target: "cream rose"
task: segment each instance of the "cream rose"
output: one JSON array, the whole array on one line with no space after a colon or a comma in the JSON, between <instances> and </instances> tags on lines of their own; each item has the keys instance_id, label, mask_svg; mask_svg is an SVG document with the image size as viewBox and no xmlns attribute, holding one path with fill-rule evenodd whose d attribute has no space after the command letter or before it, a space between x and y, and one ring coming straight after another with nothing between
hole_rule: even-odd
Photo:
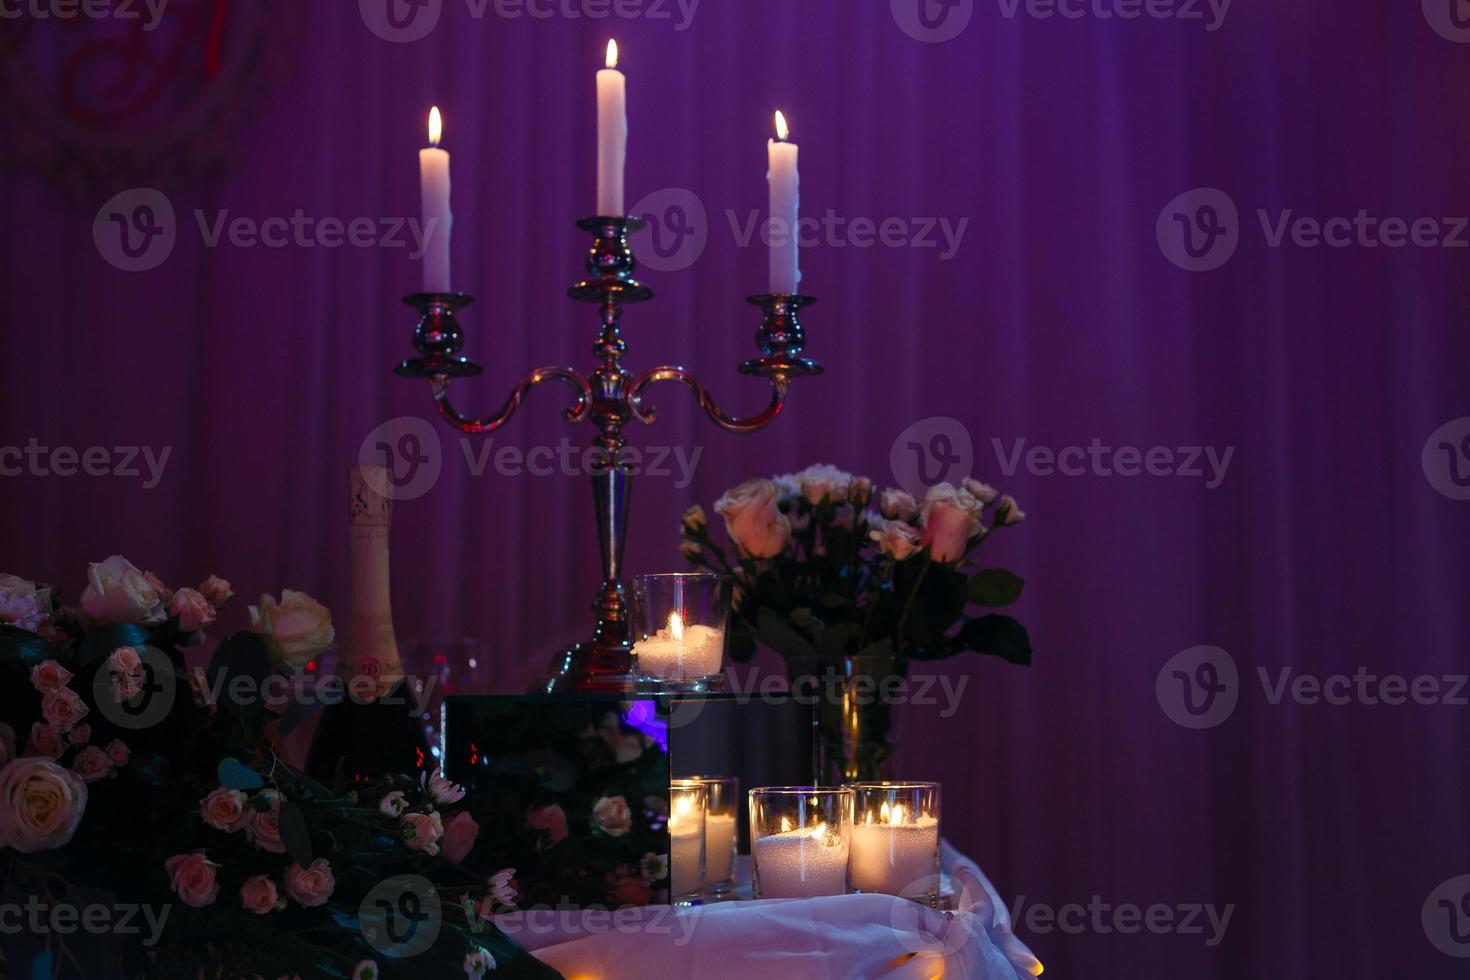
<instances>
[{"instance_id":1,"label":"cream rose","mask_svg":"<svg viewBox=\"0 0 1470 980\"><path fill-rule=\"evenodd\" d=\"M431 855L439 853L439 840L443 837L444 829L440 812L434 811L429 813L407 813L401 819L401 834L406 846L414 850L419 850Z\"/></svg>"},{"instance_id":2,"label":"cream rose","mask_svg":"<svg viewBox=\"0 0 1470 980\"><path fill-rule=\"evenodd\" d=\"M190 632L206 628L214 623L216 616L215 607L199 592L190 588L180 588L174 595L168 606L169 613L178 618L179 629Z\"/></svg>"},{"instance_id":3,"label":"cream rose","mask_svg":"<svg viewBox=\"0 0 1470 980\"><path fill-rule=\"evenodd\" d=\"M478 837L479 825L467 811L459 811L444 826L443 836L440 845L444 857L452 863L459 864L469 855Z\"/></svg>"},{"instance_id":4,"label":"cream rose","mask_svg":"<svg viewBox=\"0 0 1470 980\"><path fill-rule=\"evenodd\" d=\"M302 667L333 643L335 635L329 610L305 593L286 589L278 603L269 595L261 595L260 606L249 606L251 629L266 638L276 660L294 667Z\"/></svg>"},{"instance_id":5,"label":"cream rose","mask_svg":"<svg viewBox=\"0 0 1470 980\"><path fill-rule=\"evenodd\" d=\"M286 905L285 899L280 896L276 885L266 874L259 874L246 879L239 891L242 905L247 911L259 915L284 909Z\"/></svg>"},{"instance_id":6,"label":"cream rose","mask_svg":"<svg viewBox=\"0 0 1470 980\"><path fill-rule=\"evenodd\" d=\"M81 610L94 620L106 623L139 623L153 625L162 622L166 616L162 599L143 573L122 556L111 556L103 562L89 564L88 583L81 596Z\"/></svg>"},{"instance_id":7,"label":"cream rose","mask_svg":"<svg viewBox=\"0 0 1470 980\"><path fill-rule=\"evenodd\" d=\"M45 756L31 756L10 761L0 772L0 846L8 846L22 853L31 853L63 846L70 841L84 813L87 800L87 784L79 777Z\"/></svg>"},{"instance_id":8,"label":"cream rose","mask_svg":"<svg viewBox=\"0 0 1470 980\"><path fill-rule=\"evenodd\" d=\"M922 510L922 544L929 547L934 560L942 562L958 561L966 553L970 539L984 531L981 519L982 504L971 495L947 483L940 483L928 491Z\"/></svg>"},{"instance_id":9,"label":"cream rose","mask_svg":"<svg viewBox=\"0 0 1470 980\"><path fill-rule=\"evenodd\" d=\"M298 864L294 864L284 873L283 882L287 894L301 905L307 907L318 907L326 903L335 888L335 880L327 860L318 858L305 868Z\"/></svg>"},{"instance_id":10,"label":"cream rose","mask_svg":"<svg viewBox=\"0 0 1470 980\"><path fill-rule=\"evenodd\" d=\"M216 873L219 865L207 859L204 851L198 851L190 854L178 854L166 859L165 869L170 877L171 885L186 906L201 908L212 904L220 891Z\"/></svg>"},{"instance_id":11,"label":"cream rose","mask_svg":"<svg viewBox=\"0 0 1470 980\"><path fill-rule=\"evenodd\" d=\"M898 520L884 520L879 527L870 530L870 536L882 553L898 561L906 559L921 550L920 535L917 529L906 522Z\"/></svg>"},{"instance_id":12,"label":"cream rose","mask_svg":"<svg viewBox=\"0 0 1470 980\"><path fill-rule=\"evenodd\" d=\"M631 810L623 796L601 797L593 806L593 817L597 826L610 836L617 837L625 835L631 830L632 824Z\"/></svg>"},{"instance_id":13,"label":"cream rose","mask_svg":"<svg viewBox=\"0 0 1470 980\"><path fill-rule=\"evenodd\" d=\"M770 558L780 554L786 548L791 532L790 520L779 511L777 487L770 480L752 479L726 492L715 504L715 511L725 519L727 533L743 555L755 558Z\"/></svg>"}]
</instances>

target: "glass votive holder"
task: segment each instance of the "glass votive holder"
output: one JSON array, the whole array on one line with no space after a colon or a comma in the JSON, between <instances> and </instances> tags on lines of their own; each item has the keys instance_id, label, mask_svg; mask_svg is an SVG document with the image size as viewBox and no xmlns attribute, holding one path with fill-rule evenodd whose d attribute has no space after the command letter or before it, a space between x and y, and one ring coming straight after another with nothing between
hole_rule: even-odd
<instances>
[{"instance_id":1,"label":"glass votive holder","mask_svg":"<svg viewBox=\"0 0 1470 980\"><path fill-rule=\"evenodd\" d=\"M753 888L754 898L806 898L847 893L853 790L846 787L765 787L750 790L749 798Z\"/></svg>"},{"instance_id":2,"label":"glass votive holder","mask_svg":"<svg viewBox=\"0 0 1470 980\"><path fill-rule=\"evenodd\" d=\"M632 650L636 689L641 693L680 692L701 692L723 688L724 654L731 609L732 586L729 576L700 573L669 573L641 575L633 577L634 639Z\"/></svg>"},{"instance_id":3,"label":"glass votive holder","mask_svg":"<svg viewBox=\"0 0 1470 980\"><path fill-rule=\"evenodd\" d=\"M698 904L703 890L705 850L705 830L704 826L707 792L705 784L693 779L673 779L670 783L670 814L667 827L670 844L670 899L673 904L682 905Z\"/></svg>"},{"instance_id":4,"label":"glass votive holder","mask_svg":"<svg viewBox=\"0 0 1470 980\"><path fill-rule=\"evenodd\" d=\"M739 779L735 777L717 776L696 776L692 778L706 785L704 892L708 896L723 898L733 894L736 881L735 866L738 838L738 810L740 799Z\"/></svg>"},{"instance_id":5,"label":"glass votive holder","mask_svg":"<svg viewBox=\"0 0 1470 980\"><path fill-rule=\"evenodd\" d=\"M851 836L851 880L854 890L905 897L934 907L940 888L940 828L941 784L934 782L882 782L849 783L854 792L854 820Z\"/></svg>"}]
</instances>

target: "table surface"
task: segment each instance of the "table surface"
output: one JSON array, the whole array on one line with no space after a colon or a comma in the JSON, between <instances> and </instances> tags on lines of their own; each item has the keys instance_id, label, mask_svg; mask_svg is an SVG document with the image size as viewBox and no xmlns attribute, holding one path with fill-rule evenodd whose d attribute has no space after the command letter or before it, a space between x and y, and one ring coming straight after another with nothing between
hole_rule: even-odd
<instances>
[{"instance_id":1,"label":"table surface","mask_svg":"<svg viewBox=\"0 0 1470 980\"><path fill-rule=\"evenodd\" d=\"M528 910L496 916L500 928L570 980L606 980L697 977L707 980L759 977L763 980L932 980L937 977L982 980L1017 980L1041 973L1041 963L1012 932L1008 910L978 866L943 842L942 863L955 909L940 912L884 895L857 894L808 899L751 900L749 856L738 858L736 899L690 908L654 906L615 910Z\"/></svg>"}]
</instances>

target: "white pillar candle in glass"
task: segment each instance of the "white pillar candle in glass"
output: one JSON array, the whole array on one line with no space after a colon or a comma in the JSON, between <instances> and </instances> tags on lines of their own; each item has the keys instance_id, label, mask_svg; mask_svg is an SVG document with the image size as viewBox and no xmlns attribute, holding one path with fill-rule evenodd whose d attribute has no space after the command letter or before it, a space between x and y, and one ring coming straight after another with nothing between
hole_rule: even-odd
<instances>
[{"instance_id":1,"label":"white pillar candle in glass","mask_svg":"<svg viewBox=\"0 0 1470 980\"><path fill-rule=\"evenodd\" d=\"M724 897L732 894L735 889L734 859L737 847L738 829L738 809L741 799L738 778L727 776L700 775L692 777L706 786L705 850L705 865L704 886L706 895Z\"/></svg>"},{"instance_id":2,"label":"white pillar candle in glass","mask_svg":"<svg viewBox=\"0 0 1470 980\"><path fill-rule=\"evenodd\" d=\"M938 893L940 838L939 815L939 783L854 783L856 812L851 837L852 852L851 871L852 884L855 890L913 898L931 903Z\"/></svg>"},{"instance_id":3,"label":"white pillar candle in glass","mask_svg":"<svg viewBox=\"0 0 1470 980\"><path fill-rule=\"evenodd\" d=\"M633 649L640 675L656 678L681 681L702 678L720 673L723 659L724 635L720 629L697 624L685 626L681 614L673 611L668 620L668 625L652 636L634 643Z\"/></svg>"},{"instance_id":4,"label":"white pillar candle in glass","mask_svg":"<svg viewBox=\"0 0 1470 980\"><path fill-rule=\"evenodd\" d=\"M724 651L733 593L730 577L698 572L635 575L632 582L633 644L634 676L639 689L653 693L677 691L692 692L714 689L723 683Z\"/></svg>"},{"instance_id":5,"label":"white pillar candle in glass","mask_svg":"<svg viewBox=\"0 0 1470 980\"><path fill-rule=\"evenodd\" d=\"M687 902L697 899L703 887L704 869L704 847L705 787L696 780L672 780L670 792L670 817L668 823L670 842L670 899L676 903Z\"/></svg>"},{"instance_id":6,"label":"white pillar candle in glass","mask_svg":"<svg viewBox=\"0 0 1470 980\"><path fill-rule=\"evenodd\" d=\"M628 131L626 109L626 77L617 69L618 49L615 40L609 40L606 51L605 68L596 73L597 104L597 212L599 216L620 217L624 215L624 172Z\"/></svg>"},{"instance_id":7,"label":"white pillar candle in glass","mask_svg":"<svg viewBox=\"0 0 1470 980\"><path fill-rule=\"evenodd\" d=\"M755 898L805 898L847 893L853 792L846 788L804 787L766 787L750 791L753 880Z\"/></svg>"},{"instance_id":8,"label":"white pillar candle in glass","mask_svg":"<svg viewBox=\"0 0 1470 980\"><path fill-rule=\"evenodd\" d=\"M423 226L427 239L424 244L423 265L423 292L446 293L450 291L450 242L452 226L452 214L450 208L450 159L447 151L439 147L442 134L442 117L437 106L431 107L428 124L429 146L420 150L421 202Z\"/></svg>"},{"instance_id":9,"label":"white pillar candle in glass","mask_svg":"<svg viewBox=\"0 0 1470 980\"><path fill-rule=\"evenodd\" d=\"M797 294L801 277L799 266L799 194L798 145L789 140L789 131L784 115L778 110L775 115L777 138L768 142L769 220L770 249L769 254L769 288L773 295Z\"/></svg>"}]
</instances>

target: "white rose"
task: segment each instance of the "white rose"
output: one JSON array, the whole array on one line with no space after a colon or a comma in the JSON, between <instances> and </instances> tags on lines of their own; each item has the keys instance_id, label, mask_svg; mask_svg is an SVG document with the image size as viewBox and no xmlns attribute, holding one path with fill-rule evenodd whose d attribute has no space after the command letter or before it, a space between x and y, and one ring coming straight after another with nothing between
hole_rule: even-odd
<instances>
[{"instance_id":1,"label":"white rose","mask_svg":"<svg viewBox=\"0 0 1470 980\"><path fill-rule=\"evenodd\" d=\"M122 556L116 554L102 562L89 564L88 583L81 596L81 610L96 621L107 623L138 623L152 625L162 622L166 617L163 601L156 590L143 573Z\"/></svg>"},{"instance_id":2,"label":"white rose","mask_svg":"<svg viewBox=\"0 0 1470 980\"><path fill-rule=\"evenodd\" d=\"M885 489L880 496L879 508L884 517L896 520L910 521L918 514L919 505L913 496L904 491L897 489Z\"/></svg>"},{"instance_id":3,"label":"white rose","mask_svg":"<svg viewBox=\"0 0 1470 980\"><path fill-rule=\"evenodd\" d=\"M965 555L970 538L983 533L985 529L981 523L982 504L970 494L947 483L941 483L931 488L926 496L921 513L923 529L922 544L930 548L933 559L942 562L956 561Z\"/></svg>"},{"instance_id":4,"label":"white rose","mask_svg":"<svg viewBox=\"0 0 1470 980\"><path fill-rule=\"evenodd\" d=\"M52 605L49 587L38 588L34 582L9 574L0 574L0 625L7 625L35 632L49 620Z\"/></svg>"},{"instance_id":5,"label":"white rose","mask_svg":"<svg viewBox=\"0 0 1470 980\"><path fill-rule=\"evenodd\" d=\"M854 480L853 475L828 464L815 464L796 474L794 478L798 482L802 494L808 502L814 505L821 503L825 499L845 501Z\"/></svg>"},{"instance_id":6,"label":"white rose","mask_svg":"<svg viewBox=\"0 0 1470 980\"><path fill-rule=\"evenodd\" d=\"M791 529L790 521L780 512L778 504L778 491L772 480L752 479L727 492L715 503L715 511L725 519L727 532L742 554L755 558L770 558L781 553L789 541Z\"/></svg>"},{"instance_id":7,"label":"white rose","mask_svg":"<svg viewBox=\"0 0 1470 980\"><path fill-rule=\"evenodd\" d=\"M278 604L270 595L262 595L259 606L249 606L251 630L267 638L276 660L299 668L333 644L335 637L329 610L305 593L286 589Z\"/></svg>"},{"instance_id":8,"label":"white rose","mask_svg":"<svg viewBox=\"0 0 1470 980\"><path fill-rule=\"evenodd\" d=\"M906 522L894 520L884 520L879 527L870 531L870 536L877 544L882 553L896 560L901 561L920 551L922 546L918 530Z\"/></svg>"}]
</instances>

